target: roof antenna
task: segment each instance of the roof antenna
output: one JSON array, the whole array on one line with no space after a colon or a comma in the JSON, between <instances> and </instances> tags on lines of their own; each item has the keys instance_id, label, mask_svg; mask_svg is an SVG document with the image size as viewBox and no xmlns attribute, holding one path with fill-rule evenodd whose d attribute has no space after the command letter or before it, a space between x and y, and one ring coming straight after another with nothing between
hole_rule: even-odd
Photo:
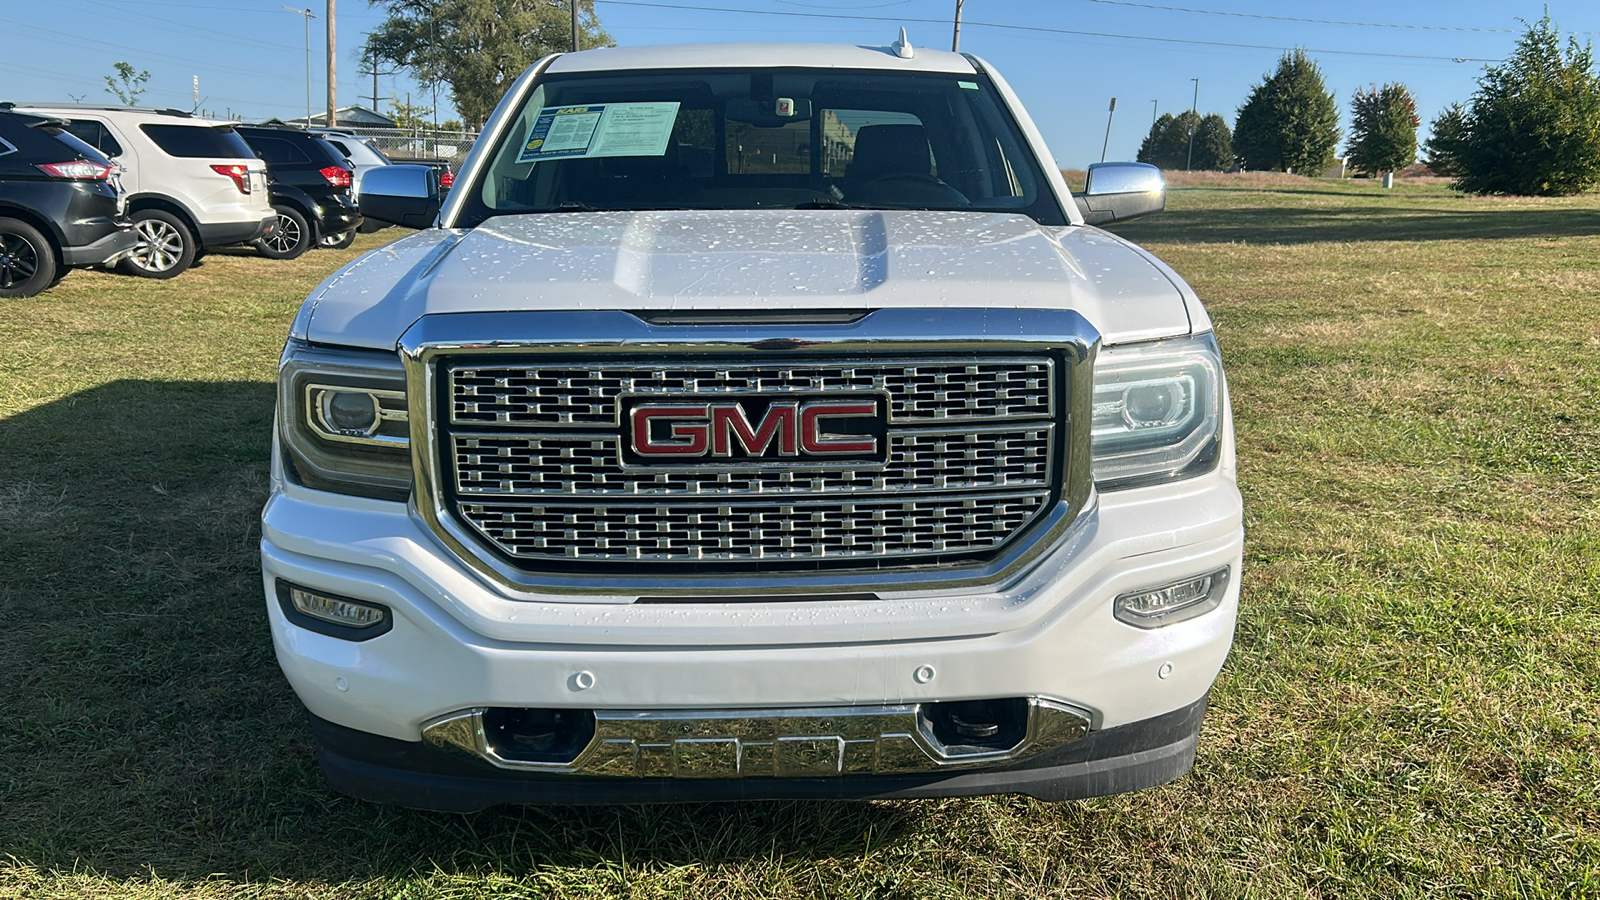
<instances>
[{"instance_id":1,"label":"roof antenna","mask_svg":"<svg viewBox=\"0 0 1600 900\"><path fill-rule=\"evenodd\" d=\"M899 37L891 47L896 56L905 59L909 59L914 58L915 51L909 40L906 29L902 27L899 32Z\"/></svg>"}]
</instances>

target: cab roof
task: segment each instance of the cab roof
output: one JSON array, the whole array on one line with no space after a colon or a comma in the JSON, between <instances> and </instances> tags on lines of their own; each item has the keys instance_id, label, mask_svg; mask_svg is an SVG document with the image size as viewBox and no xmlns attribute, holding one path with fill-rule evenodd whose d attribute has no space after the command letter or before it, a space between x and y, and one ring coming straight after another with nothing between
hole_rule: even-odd
<instances>
[{"instance_id":1,"label":"cab roof","mask_svg":"<svg viewBox=\"0 0 1600 900\"><path fill-rule=\"evenodd\" d=\"M898 56L892 46L883 46L783 43L730 43L616 47L562 54L551 62L546 71L551 74L580 72L685 68L705 69L710 68L809 68L876 69L885 71L972 74L977 71L968 58L960 54L917 47L911 59Z\"/></svg>"}]
</instances>

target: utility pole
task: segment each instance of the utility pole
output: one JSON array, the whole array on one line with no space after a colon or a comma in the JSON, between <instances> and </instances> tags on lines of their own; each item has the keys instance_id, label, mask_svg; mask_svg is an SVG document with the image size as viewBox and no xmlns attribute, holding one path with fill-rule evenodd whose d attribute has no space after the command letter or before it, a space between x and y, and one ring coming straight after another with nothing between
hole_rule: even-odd
<instances>
[{"instance_id":1,"label":"utility pole","mask_svg":"<svg viewBox=\"0 0 1600 900\"><path fill-rule=\"evenodd\" d=\"M577 52L580 48L579 15L579 0L570 0L571 4L571 20L572 42L573 51Z\"/></svg>"},{"instance_id":2,"label":"utility pole","mask_svg":"<svg viewBox=\"0 0 1600 900\"><path fill-rule=\"evenodd\" d=\"M1152 100L1152 126L1156 125L1157 118L1158 100Z\"/></svg>"},{"instance_id":3,"label":"utility pole","mask_svg":"<svg viewBox=\"0 0 1600 900\"><path fill-rule=\"evenodd\" d=\"M1193 143L1198 121L1197 111L1198 83L1199 79L1196 77L1191 79L1194 83L1194 98L1192 108L1192 117L1190 121L1190 126L1188 146L1188 156L1186 164L1186 171L1190 170L1192 166Z\"/></svg>"},{"instance_id":4,"label":"utility pole","mask_svg":"<svg viewBox=\"0 0 1600 900\"><path fill-rule=\"evenodd\" d=\"M956 0L952 48L952 52L959 52L959 47L962 7L965 0Z\"/></svg>"},{"instance_id":5,"label":"utility pole","mask_svg":"<svg viewBox=\"0 0 1600 900\"><path fill-rule=\"evenodd\" d=\"M1109 107L1107 127L1105 137L1103 144L1101 162L1105 162L1109 141L1109 136L1111 132L1112 121L1114 117L1114 113L1116 106L1116 98L1112 96Z\"/></svg>"},{"instance_id":6,"label":"utility pole","mask_svg":"<svg viewBox=\"0 0 1600 900\"><path fill-rule=\"evenodd\" d=\"M336 51L335 28L335 0L326 0L326 97L327 105L326 126L336 127Z\"/></svg>"},{"instance_id":7,"label":"utility pole","mask_svg":"<svg viewBox=\"0 0 1600 900\"><path fill-rule=\"evenodd\" d=\"M309 32L311 19L315 18L311 9L299 9L283 5L284 10L305 16L306 88L306 122L309 127L311 123L311 58Z\"/></svg>"}]
</instances>

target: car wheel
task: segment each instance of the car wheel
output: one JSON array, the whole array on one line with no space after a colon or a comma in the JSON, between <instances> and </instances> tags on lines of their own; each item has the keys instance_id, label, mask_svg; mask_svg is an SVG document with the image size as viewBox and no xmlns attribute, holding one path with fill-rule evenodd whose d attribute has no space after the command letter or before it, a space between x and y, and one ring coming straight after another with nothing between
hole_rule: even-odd
<instances>
[{"instance_id":1,"label":"car wheel","mask_svg":"<svg viewBox=\"0 0 1600 900\"><path fill-rule=\"evenodd\" d=\"M30 297L53 285L56 280L57 267L53 248L44 235L31 225L16 219L0 218L0 297L11 298Z\"/></svg>"},{"instance_id":2,"label":"car wheel","mask_svg":"<svg viewBox=\"0 0 1600 900\"><path fill-rule=\"evenodd\" d=\"M286 260L297 258L308 250L313 243L311 230L305 218L295 209L286 205L274 206L277 214L276 225L272 233L256 241L254 245L261 255L269 258Z\"/></svg>"},{"instance_id":3,"label":"car wheel","mask_svg":"<svg viewBox=\"0 0 1600 900\"><path fill-rule=\"evenodd\" d=\"M137 242L134 252L117 264L117 271L127 275L160 279L173 278L189 268L193 261L196 247L194 238L185 224L173 214L157 209L146 209L132 214Z\"/></svg>"},{"instance_id":4,"label":"car wheel","mask_svg":"<svg viewBox=\"0 0 1600 900\"><path fill-rule=\"evenodd\" d=\"M324 236L319 239L318 244L319 249L347 249L354 243L356 236L356 230L352 229L345 232Z\"/></svg>"}]
</instances>

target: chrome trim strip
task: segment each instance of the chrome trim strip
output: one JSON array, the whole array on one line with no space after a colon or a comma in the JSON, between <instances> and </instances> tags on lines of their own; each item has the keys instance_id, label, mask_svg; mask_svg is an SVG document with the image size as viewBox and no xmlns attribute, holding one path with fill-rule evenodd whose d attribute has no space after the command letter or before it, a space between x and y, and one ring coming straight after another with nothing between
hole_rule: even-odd
<instances>
[{"instance_id":1,"label":"chrome trim strip","mask_svg":"<svg viewBox=\"0 0 1600 900\"><path fill-rule=\"evenodd\" d=\"M442 545L489 583L511 596L549 600L601 595L683 596L875 592L997 586L1020 577L1029 566L1093 516L1093 489L1088 425L1092 420L1092 365L1101 342L1099 332L1076 311L1067 310L954 308L946 309L882 309L851 323L658 326L620 310L437 314L420 318L400 339L398 349L406 370L414 480L411 511ZM1068 390L1061 500L998 557L970 565L897 565L768 573L632 574L624 564L609 573L524 572L496 558L447 511L440 475L442 446L433 408L439 387L436 359L444 354L498 355L582 354L591 358L658 355L689 360L714 354L763 361L858 354L866 360L923 352L947 356L963 353L990 355L1053 352L1064 358Z\"/></svg>"},{"instance_id":2,"label":"chrome trim strip","mask_svg":"<svg viewBox=\"0 0 1600 900\"><path fill-rule=\"evenodd\" d=\"M334 431L324 419L323 410L317 401L319 391L334 391L364 393L373 396L378 402L374 429L381 427L383 422L408 422L409 411L398 407L406 402L405 392L382 390L353 385L326 384L309 381L303 384L303 407L308 424L318 437L330 441L398 449L404 449L409 443L409 438L380 435L375 432L362 436L344 434ZM390 405L385 407L384 401L388 401Z\"/></svg>"},{"instance_id":3,"label":"chrome trim strip","mask_svg":"<svg viewBox=\"0 0 1600 900\"><path fill-rule=\"evenodd\" d=\"M423 725L422 739L431 746L462 752L505 770L584 776L695 778L782 777L833 777L848 775L923 773L1009 763L1081 738L1089 733L1091 720L1089 712L1055 699L1030 697L1024 737L1009 749L943 745L933 734L918 704L854 707L735 710L595 710L595 735L569 762L547 762L507 759L490 747L482 724L486 708L473 708L439 717Z\"/></svg>"}]
</instances>

